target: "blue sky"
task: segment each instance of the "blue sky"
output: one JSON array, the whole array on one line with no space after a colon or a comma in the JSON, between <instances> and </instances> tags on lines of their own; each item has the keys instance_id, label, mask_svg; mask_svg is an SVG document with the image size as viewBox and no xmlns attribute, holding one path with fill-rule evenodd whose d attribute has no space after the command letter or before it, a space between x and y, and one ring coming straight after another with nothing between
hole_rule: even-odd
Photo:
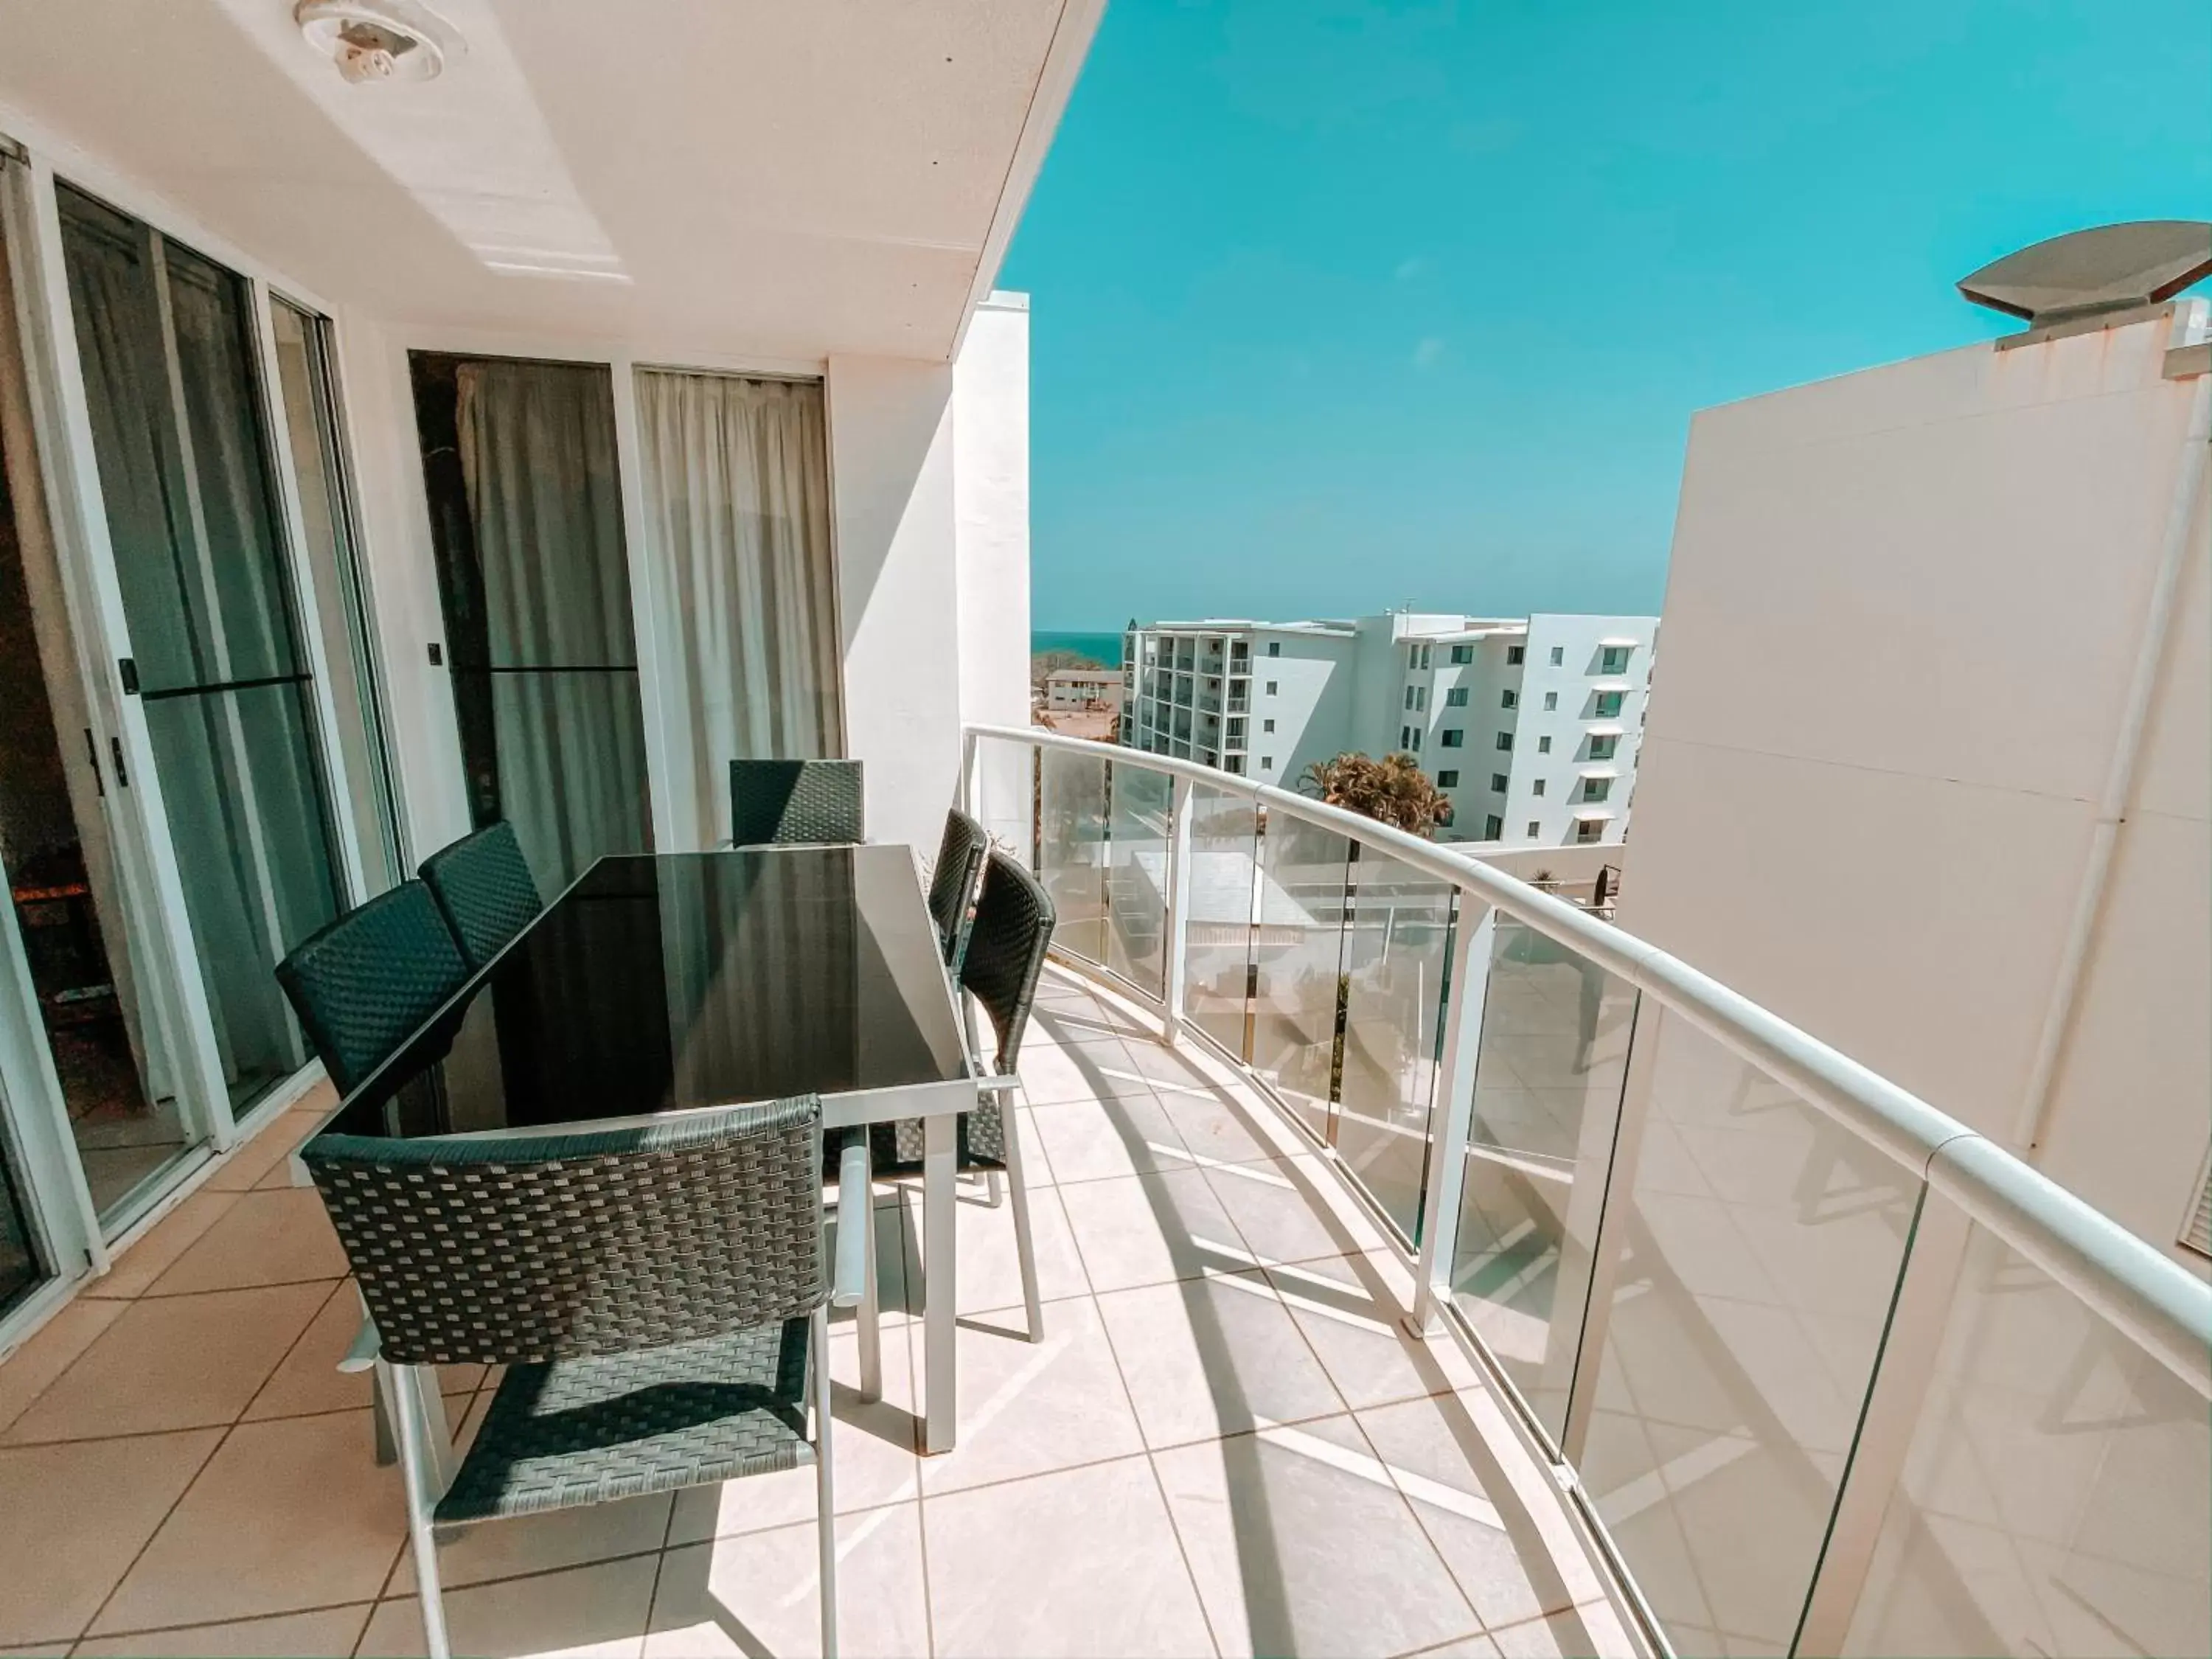
<instances>
[{"instance_id":1,"label":"blue sky","mask_svg":"<svg viewBox=\"0 0 2212 1659\"><path fill-rule=\"evenodd\" d=\"M1689 416L1699 407L2005 332L2014 325L1955 297L1958 276L2043 236L2112 220L2212 215L2212 8L2203 0L1683 3L1311 4L1306 0L1113 0L1000 279L1032 296L1033 617L1042 629L1117 628L1131 616L1340 614L1402 605L1477 611L1658 609Z\"/></svg>"}]
</instances>

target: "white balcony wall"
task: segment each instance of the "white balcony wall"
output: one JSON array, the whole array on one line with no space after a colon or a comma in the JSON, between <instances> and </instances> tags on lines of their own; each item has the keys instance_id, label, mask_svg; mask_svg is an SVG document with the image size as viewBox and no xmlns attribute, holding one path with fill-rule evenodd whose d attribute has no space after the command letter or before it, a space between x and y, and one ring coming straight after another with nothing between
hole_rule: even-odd
<instances>
[{"instance_id":1,"label":"white balcony wall","mask_svg":"<svg viewBox=\"0 0 2212 1659\"><path fill-rule=\"evenodd\" d=\"M2186 301L2178 314L2006 350L1980 344L1701 412L1692 425L1665 609L1667 638L1641 756L1633 856L1620 921L1999 1140L2014 1140L2139 654L2200 379L2166 377L2167 354L2204 310ZM2205 1157L2212 1049L2203 1012L2212 994L2207 643L2212 640L2204 498L2200 473L2179 597L2107 890L2050 1096L2047 1132L2033 1157L2045 1172L2155 1245L2172 1250Z\"/></svg>"}]
</instances>

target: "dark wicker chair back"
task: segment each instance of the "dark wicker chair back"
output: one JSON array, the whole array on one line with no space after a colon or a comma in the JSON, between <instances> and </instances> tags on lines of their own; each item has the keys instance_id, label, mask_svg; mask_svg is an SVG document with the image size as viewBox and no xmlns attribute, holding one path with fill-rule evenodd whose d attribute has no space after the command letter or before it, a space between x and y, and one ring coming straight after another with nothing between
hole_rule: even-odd
<instances>
[{"instance_id":1,"label":"dark wicker chair back","mask_svg":"<svg viewBox=\"0 0 2212 1659\"><path fill-rule=\"evenodd\" d=\"M998 1040L995 1069L1001 1074L1013 1073L1056 920L1053 901L1033 876L1006 854L994 850L989 854L959 975L960 983L976 998L989 1017Z\"/></svg>"},{"instance_id":2,"label":"dark wicker chair back","mask_svg":"<svg viewBox=\"0 0 2212 1659\"><path fill-rule=\"evenodd\" d=\"M430 890L471 969L483 967L542 912L543 902L512 825L502 819L450 844L424 860L417 872Z\"/></svg>"},{"instance_id":3,"label":"dark wicker chair back","mask_svg":"<svg viewBox=\"0 0 2212 1659\"><path fill-rule=\"evenodd\" d=\"M410 880L362 905L311 935L277 964L274 974L339 1093L349 1093L466 982L471 971L426 885Z\"/></svg>"},{"instance_id":4,"label":"dark wicker chair back","mask_svg":"<svg viewBox=\"0 0 2212 1659\"><path fill-rule=\"evenodd\" d=\"M956 807L949 811L927 899L946 961L957 976L967 939L977 881L989 849L989 837L975 820Z\"/></svg>"},{"instance_id":5,"label":"dark wicker chair back","mask_svg":"<svg viewBox=\"0 0 2212 1659\"><path fill-rule=\"evenodd\" d=\"M849 760L733 760L731 763L732 841L738 847L787 843L859 843L865 839L861 763Z\"/></svg>"},{"instance_id":6,"label":"dark wicker chair back","mask_svg":"<svg viewBox=\"0 0 2212 1659\"><path fill-rule=\"evenodd\" d=\"M401 1140L323 1134L300 1153L322 1194L389 1361L404 1364L526 1363L635 1352L803 1317L827 1300L829 1287L823 1240L820 1102L811 1096L737 1108L663 1124L562 1136Z\"/></svg>"}]
</instances>

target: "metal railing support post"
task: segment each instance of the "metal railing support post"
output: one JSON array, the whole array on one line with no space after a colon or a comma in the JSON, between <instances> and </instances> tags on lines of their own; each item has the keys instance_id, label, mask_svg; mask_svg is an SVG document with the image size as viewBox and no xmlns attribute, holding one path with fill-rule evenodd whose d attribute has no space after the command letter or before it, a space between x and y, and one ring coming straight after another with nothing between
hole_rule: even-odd
<instances>
[{"instance_id":1,"label":"metal railing support post","mask_svg":"<svg viewBox=\"0 0 2212 1659\"><path fill-rule=\"evenodd\" d=\"M1443 1059L1430 1117L1431 1158L1425 1184L1413 1303L1407 1322L1413 1334L1424 1336L1441 1328L1436 1309L1439 1296L1449 1299L1489 974L1494 949L1497 910L1464 891L1459 895L1453 939L1451 981L1446 994Z\"/></svg>"},{"instance_id":2,"label":"metal railing support post","mask_svg":"<svg viewBox=\"0 0 2212 1659\"><path fill-rule=\"evenodd\" d=\"M1193 783L1178 775L1170 779L1171 787L1164 933L1164 1037L1170 1045L1179 1042L1184 1019Z\"/></svg>"}]
</instances>

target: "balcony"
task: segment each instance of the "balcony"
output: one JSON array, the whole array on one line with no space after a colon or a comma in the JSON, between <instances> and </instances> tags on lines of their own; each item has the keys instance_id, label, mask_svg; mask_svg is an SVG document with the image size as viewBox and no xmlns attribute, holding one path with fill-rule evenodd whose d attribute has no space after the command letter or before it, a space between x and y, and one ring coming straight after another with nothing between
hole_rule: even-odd
<instances>
[{"instance_id":1,"label":"balcony","mask_svg":"<svg viewBox=\"0 0 2212 1659\"><path fill-rule=\"evenodd\" d=\"M2212 1293L1976 1135L1608 925L1450 852L1245 781L1047 734L977 731L969 800L1055 894L1057 951L1021 1061L1046 1320L1042 1342L1025 1341L1008 1216L979 1188L958 1207L960 1442L942 1458L917 1455L921 1238L910 1188L878 1187L889 1380L883 1401L861 1401L851 1331L833 1339L845 1642L848 1653L1630 1653L2087 1651L2204 1650ZM358 1316L318 1197L290 1187L285 1156L326 1103L311 1098L236 1152L0 1369L0 1646L39 1652L419 1652L396 1476L373 1462L366 1385L335 1369ZM810 1484L804 1474L481 1528L447 1547L447 1607L463 1652L805 1653L815 1639ZM459 1368L444 1380L465 1435L492 1378Z\"/></svg>"},{"instance_id":2,"label":"balcony","mask_svg":"<svg viewBox=\"0 0 2212 1659\"><path fill-rule=\"evenodd\" d=\"M1658 1636L1679 1653L2008 1654L2203 1651L2212 1640L2212 1288L1977 1133L1601 918L1451 852L1276 789L1171 765L1120 766L1091 746L1004 730L980 734L972 788L995 834L1030 849L1060 909L1057 943L1272 1102L1389 1236L1384 1255L1412 1270L1412 1326L1459 1342L1584 1527L1631 1637Z\"/></svg>"},{"instance_id":3,"label":"balcony","mask_svg":"<svg viewBox=\"0 0 2212 1659\"><path fill-rule=\"evenodd\" d=\"M1158 1023L1124 999L1054 970L1023 1056L1047 1339L1025 1341L1008 1217L976 1194L960 1209L962 1443L942 1459L917 1455L910 1284L919 1286L920 1211L896 1186L878 1187L889 1381L881 1403L861 1404L851 1328L835 1338L844 1647L851 1654L1407 1652L1495 1636L1510 1651L1626 1651L1626 1636L1541 1466L1517 1442L1498 1397L1455 1343L1409 1338L1410 1265L1330 1165L1231 1065L1158 1040ZM422 1650L397 1474L373 1462L367 1379L337 1371L358 1310L317 1194L289 1187L285 1155L328 1102L319 1097L283 1116L121 1259L120 1266L0 1369L0 1529L11 1565L0 1641L45 1651L392 1653ZM456 1650L471 1653L786 1654L814 1650L812 1476L804 1472L477 1528L444 1552ZM473 1367L447 1376L450 1414L464 1433L491 1380Z\"/></svg>"}]
</instances>

